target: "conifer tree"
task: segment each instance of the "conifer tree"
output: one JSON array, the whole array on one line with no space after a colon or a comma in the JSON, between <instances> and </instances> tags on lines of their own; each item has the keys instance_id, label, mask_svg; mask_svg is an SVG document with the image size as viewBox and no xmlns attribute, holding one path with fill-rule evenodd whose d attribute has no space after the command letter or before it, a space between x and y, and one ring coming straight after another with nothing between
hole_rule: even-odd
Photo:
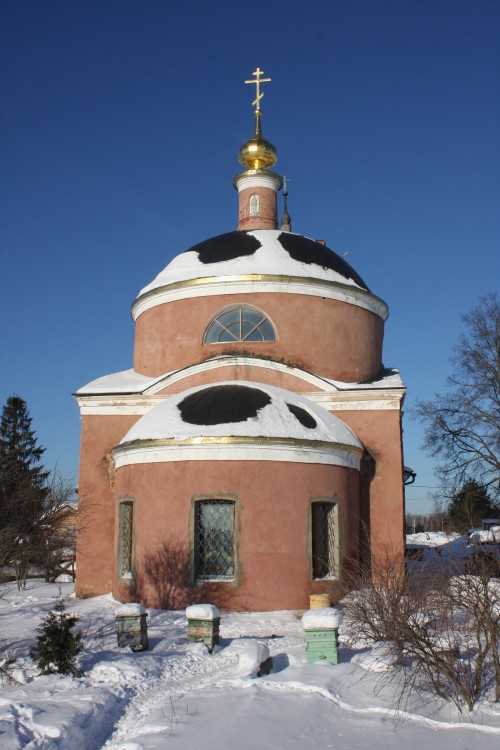
<instances>
[{"instance_id":1,"label":"conifer tree","mask_svg":"<svg viewBox=\"0 0 500 750\"><path fill-rule=\"evenodd\" d=\"M11 396L3 408L0 424L0 565L15 565L17 571L21 569L25 575L29 558L32 553L40 519L45 514L45 501L48 490L45 485L48 474L39 463L45 449L39 445L34 431L31 426L32 421L25 401L18 396Z\"/></svg>"},{"instance_id":2,"label":"conifer tree","mask_svg":"<svg viewBox=\"0 0 500 750\"><path fill-rule=\"evenodd\" d=\"M63 552L74 545L75 525L66 523L77 513L72 508L75 490L72 483L64 479L55 471L49 474L39 462L45 450L38 442L25 401L18 396L11 396L4 406L0 421L0 568L7 565L15 569L19 588L25 587L29 566L34 565L45 570L46 581L57 575Z\"/></svg>"},{"instance_id":3,"label":"conifer tree","mask_svg":"<svg viewBox=\"0 0 500 750\"><path fill-rule=\"evenodd\" d=\"M477 527L480 523L482 519L494 515L496 511L485 488L473 479L468 479L461 488L454 496L450 502L448 508L449 516L452 527L455 530L464 533L471 528Z\"/></svg>"},{"instance_id":4,"label":"conifer tree","mask_svg":"<svg viewBox=\"0 0 500 750\"><path fill-rule=\"evenodd\" d=\"M72 628L77 623L79 618L66 612L63 599L60 597L54 611L50 611L35 631L40 634L37 637L37 644L31 650L31 655L43 674L58 673L66 675L70 674L80 677L82 673L76 663L76 658L83 648L82 631L73 632Z\"/></svg>"},{"instance_id":5,"label":"conifer tree","mask_svg":"<svg viewBox=\"0 0 500 750\"><path fill-rule=\"evenodd\" d=\"M8 474L6 492L14 485L28 477L33 487L42 488L48 475L38 463L46 449L39 445L34 431L31 426L32 421L25 401L17 395L10 396L3 408L0 426L0 449L1 465Z\"/></svg>"}]
</instances>

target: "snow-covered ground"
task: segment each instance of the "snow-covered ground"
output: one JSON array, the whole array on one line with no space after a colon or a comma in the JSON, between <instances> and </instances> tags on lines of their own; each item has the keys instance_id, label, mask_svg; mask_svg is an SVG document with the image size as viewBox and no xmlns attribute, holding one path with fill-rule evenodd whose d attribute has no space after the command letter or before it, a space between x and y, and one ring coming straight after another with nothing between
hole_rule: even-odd
<instances>
[{"instance_id":1,"label":"snow-covered ground","mask_svg":"<svg viewBox=\"0 0 500 750\"><path fill-rule=\"evenodd\" d=\"M16 748L86 750L135 750L161 748L219 750L258 750L320 750L339 747L343 750L388 748L458 750L497 750L500 745L500 704L480 704L472 716L459 714L451 704L445 704L435 697L416 697L398 712L394 706L397 677L390 683L371 650L346 646L341 637L341 664L307 664L300 614L287 611L264 613L221 613L221 649L211 656L201 644L186 644L186 613L150 610L148 621L150 650L137 653L116 646L114 615L120 605L109 596L67 602L67 610L80 616L79 626L85 633L85 648L81 661L84 677L38 676L28 655L41 617L57 602L58 586L30 580L27 591L18 592L13 584L0 587L0 635L2 649L7 643L16 649L20 661L16 677L27 684L4 684L0 689L0 747L4 750ZM267 652L254 643L267 645L275 665L270 675L256 679L256 656ZM63 597L72 594L72 584L61 584Z\"/></svg>"},{"instance_id":2,"label":"snow-covered ground","mask_svg":"<svg viewBox=\"0 0 500 750\"><path fill-rule=\"evenodd\" d=\"M434 547L440 547L452 545L456 548L461 547L467 543L466 537L462 536L455 532L448 534L438 531L434 532L419 532L406 535L406 541L407 545L416 545Z\"/></svg>"}]
</instances>

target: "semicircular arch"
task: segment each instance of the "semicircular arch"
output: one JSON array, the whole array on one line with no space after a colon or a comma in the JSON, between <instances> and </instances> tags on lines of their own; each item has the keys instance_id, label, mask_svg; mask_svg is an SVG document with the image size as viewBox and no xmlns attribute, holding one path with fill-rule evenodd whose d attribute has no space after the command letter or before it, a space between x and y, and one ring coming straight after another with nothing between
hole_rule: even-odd
<instances>
[{"instance_id":1,"label":"semicircular arch","mask_svg":"<svg viewBox=\"0 0 500 750\"><path fill-rule=\"evenodd\" d=\"M203 340L204 344L273 341L278 339L276 328L267 314L260 309L249 304L233 304L218 310L208 323L204 333Z\"/></svg>"}]
</instances>

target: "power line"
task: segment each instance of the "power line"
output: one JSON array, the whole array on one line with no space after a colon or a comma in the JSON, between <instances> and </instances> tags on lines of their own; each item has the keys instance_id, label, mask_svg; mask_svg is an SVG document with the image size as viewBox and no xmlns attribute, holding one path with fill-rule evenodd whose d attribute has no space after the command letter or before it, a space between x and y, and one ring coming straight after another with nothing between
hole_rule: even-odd
<instances>
[{"instance_id":1,"label":"power line","mask_svg":"<svg viewBox=\"0 0 500 750\"><path fill-rule=\"evenodd\" d=\"M418 487L419 490L440 490L443 488L441 487L435 487L431 484L408 484L407 487Z\"/></svg>"}]
</instances>

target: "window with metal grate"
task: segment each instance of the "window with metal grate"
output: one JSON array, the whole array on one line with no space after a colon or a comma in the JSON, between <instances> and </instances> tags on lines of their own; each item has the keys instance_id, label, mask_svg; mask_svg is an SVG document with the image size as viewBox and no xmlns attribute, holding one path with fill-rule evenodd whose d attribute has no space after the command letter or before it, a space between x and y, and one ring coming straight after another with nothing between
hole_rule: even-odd
<instances>
[{"instance_id":1,"label":"window with metal grate","mask_svg":"<svg viewBox=\"0 0 500 750\"><path fill-rule=\"evenodd\" d=\"M196 501L195 512L195 576L197 580L233 580L234 573L234 502L221 500Z\"/></svg>"},{"instance_id":2,"label":"window with metal grate","mask_svg":"<svg viewBox=\"0 0 500 750\"><path fill-rule=\"evenodd\" d=\"M118 551L118 573L121 578L132 578L133 540L133 503L130 501L122 501L119 505L119 528Z\"/></svg>"},{"instance_id":3,"label":"window with metal grate","mask_svg":"<svg viewBox=\"0 0 500 750\"><path fill-rule=\"evenodd\" d=\"M312 552L312 575L314 579L334 578L338 576L336 535L336 504L328 502L313 502L311 506Z\"/></svg>"}]
</instances>

